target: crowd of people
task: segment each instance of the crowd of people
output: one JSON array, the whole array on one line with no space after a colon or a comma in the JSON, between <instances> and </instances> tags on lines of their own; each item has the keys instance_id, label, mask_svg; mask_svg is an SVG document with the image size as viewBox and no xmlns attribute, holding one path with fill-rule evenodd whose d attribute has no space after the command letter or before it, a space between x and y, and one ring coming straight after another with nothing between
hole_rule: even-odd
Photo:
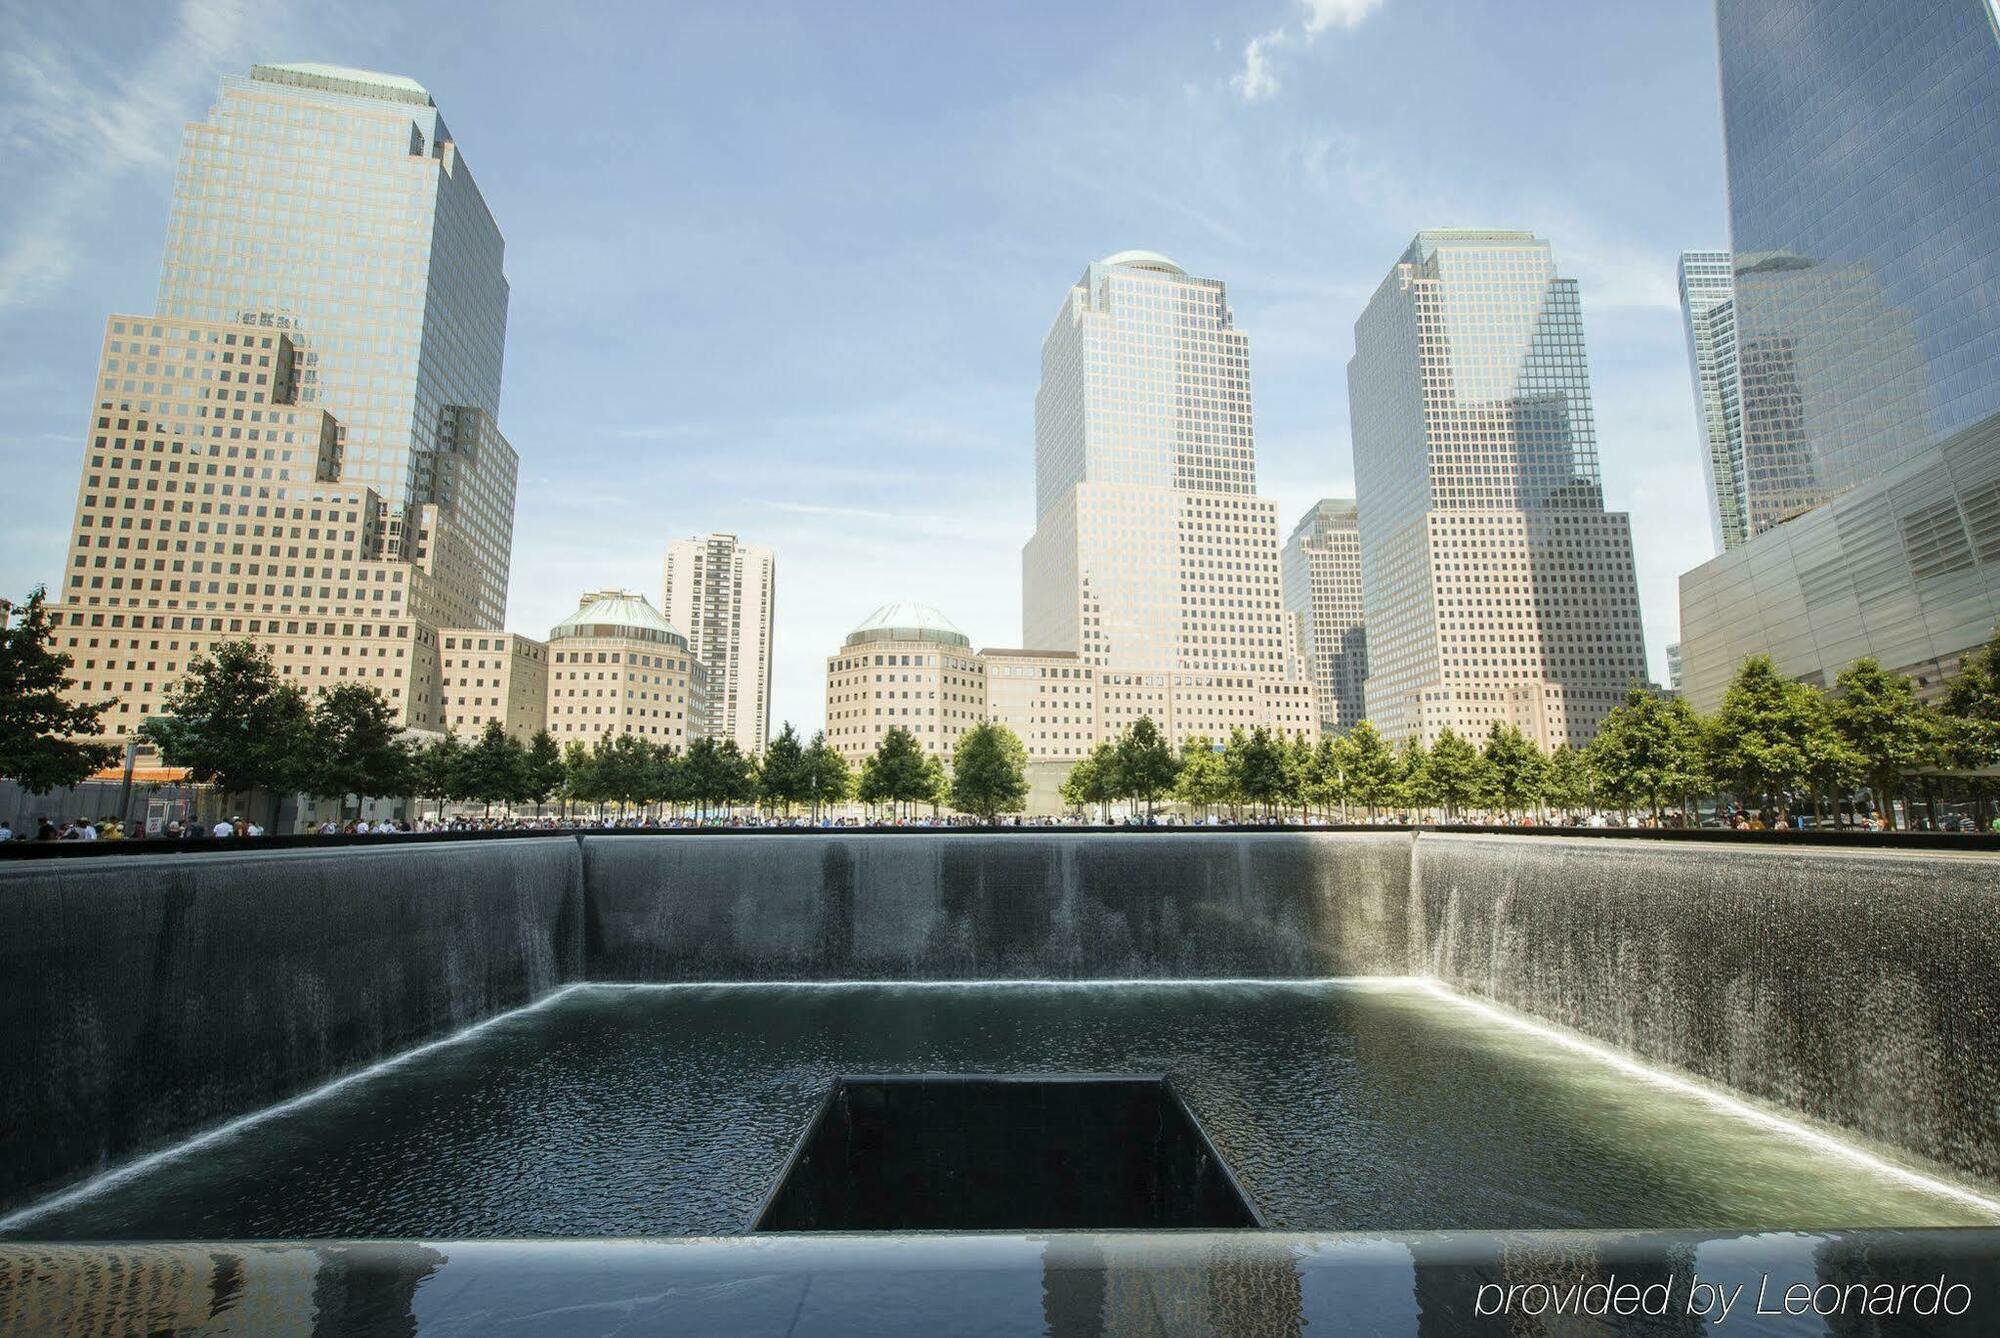
<instances>
[{"instance_id":1,"label":"crowd of people","mask_svg":"<svg viewBox=\"0 0 2000 1338\"><path fill-rule=\"evenodd\" d=\"M435 814L404 818L326 820L301 827L304 834L377 836L515 831L823 829L958 828L988 825L980 818L954 814L771 814L753 810L696 817L650 814ZM1391 811L1343 820L1338 815L1260 814L1231 815L1217 811L1205 815L1118 813L1101 817L1072 814L1053 816L1002 815L994 824L1007 827L1062 828L1109 825L1154 827L1400 825L1430 821L1427 815ZM109 815L96 818L36 819L32 828L18 832L0 818L0 841L235 840L261 838L267 833L261 824L238 815L212 822L170 820L151 834ZM1612 828L1701 827L1749 831L1809 829L1814 823L1783 808L1767 812L1725 811L1703 820L1689 814L1604 814L1463 818L1455 825ZM1911 822L1917 830L1978 832L1974 820L1946 818L1933 825L1924 819ZM1865 814L1841 825L1849 830L1888 830L1880 815ZM1991 830L2000 834L2000 816L1995 816Z\"/></svg>"}]
</instances>

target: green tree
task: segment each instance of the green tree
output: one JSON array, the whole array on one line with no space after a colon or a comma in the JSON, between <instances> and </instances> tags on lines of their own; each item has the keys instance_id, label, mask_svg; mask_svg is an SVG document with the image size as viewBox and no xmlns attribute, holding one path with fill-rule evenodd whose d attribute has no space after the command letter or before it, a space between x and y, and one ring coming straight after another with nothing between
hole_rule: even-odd
<instances>
[{"instance_id":1,"label":"green tree","mask_svg":"<svg viewBox=\"0 0 2000 1338\"><path fill-rule=\"evenodd\" d=\"M1282 800L1287 806L1299 808L1303 821L1310 821L1310 811L1314 796L1317 758L1314 748L1301 733L1286 739L1281 730L1275 744L1281 750L1283 779Z\"/></svg>"},{"instance_id":2,"label":"green tree","mask_svg":"<svg viewBox=\"0 0 2000 1338\"><path fill-rule=\"evenodd\" d=\"M1788 802L1790 794L1803 788L1812 776L1813 760L1805 750L1814 728L1816 690L1780 678L1767 655L1747 658L1728 688L1707 733L1708 766L1715 778L1746 803Z\"/></svg>"},{"instance_id":3,"label":"green tree","mask_svg":"<svg viewBox=\"0 0 2000 1338\"><path fill-rule=\"evenodd\" d=\"M851 794L854 782L851 770L844 757L828 743L824 730L815 734L806 754L806 778L808 795L813 806L814 820L818 820L821 806L841 803Z\"/></svg>"},{"instance_id":4,"label":"green tree","mask_svg":"<svg viewBox=\"0 0 2000 1338\"><path fill-rule=\"evenodd\" d=\"M594 805L598 819L603 819L605 804L619 802L621 786L613 734L607 728L590 747L587 770L591 801Z\"/></svg>"},{"instance_id":5,"label":"green tree","mask_svg":"<svg viewBox=\"0 0 2000 1338\"><path fill-rule=\"evenodd\" d=\"M687 801L694 805L699 813L705 815L711 807L725 802L729 784L720 757L720 747L717 740L705 736L691 739L681 759L681 790Z\"/></svg>"},{"instance_id":6,"label":"green tree","mask_svg":"<svg viewBox=\"0 0 2000 1338\"><path fill-rule=\"evenodd\" d=\"M431 799L438 805L440 817L446 801L459 797L458 785L463 769L464 748L455 735L447 733L440 738L417 749L411 758L411 787L416 797Z\"/></svg>"},{"instance_id":7,"label":"green tree","mask_svg":"<svg viewBox=\"0 0 2000 1338\"><path fill-rule=\"evenodd\" d=\"M734 738L723 740L716 751L716 772L720 785L719 800L732 810L739 805L754 805L759 794L754 762L742 752Z\"/></svg>"},{"instance_id":8,"label":"green tree","mask_svg":"<svg viewBox=\"0 0 2000 1338\"><path fill-rule=\"evenodd\" d=\"M218 642L190 663L187 674L167 692L162 703L163 714L148 722L142 732L156 744L166 765L187 768L193 781L212 785L224 796L247 795L260 789L269 793L273 827L282 793L295 788L302 774L311 711L301 690L279 678L268 651L247 640Z\"/></svg>"},{"instance_id":9,"label":"green tree","mask_svg":"<svg viewBox=\"0 0 2000 1338\"><path fill-rule=\"evenodd\" d=\"M1366 806L1372 821L1382 806L1396 801L1400 771L1397 758L1369 721L1362 720L1342 738L1345 746L1346 790L1351 799Z\"/></svg>"},{"instance_id":10,"label":"green tree","mask_svg":"<svg viewBox=\"0 0 2000 1338\"><path fill-rule=\"evenodd\" d=\"M1392 792L1399 803L1412 811L1413 820L1422 822L1428 810L1441 804L1432 789L1432 780L1428 766L1428 751L1418 736L1412 735L1404 739L1395 755L1396 777Z\"/></svg>"},{"instance_id":11,"label":"green tree","mask_svg":"<svg viewBox=\"0 0 2000 1338\"><path fill-rule=\"evenodd\" d=\"M954 753L949 802L954 809L978 816L990 823L998 813L1023 811L1028 793L1026 750L1017 736L1004 725L980 722L960 737Z\"/></svg>"},{"instance_id":12,"label":"green tree","mask_svg":"<svg viewBox=\"0 0 2000 1338\"><path fill-rule=\"evenodd\" d=\"M538 818L550 797L561 792L566 776L563 754L546 728L536 731L527 747L523 772L524 790L521 798L535 802Z\"/></svg>"},{"instance_id":13,"label":"green tree","mask_svg":"<svg viewBox=\"0 0 2000 1338\"><path fill-rule=\"evenodd\" d=\"M1205 819L1215 806L1232 802L1234 796L1232 774L1223 754L1207 736L1192 736L1183 742L1174 792L1175 800L1191 808L1199 808Z\"/></svg>"},{"instance_id":14,"label":"green tree","mask_svg":"<svg viewBox=\"0 0 2000 1338\"><path fill-rule=\"evenodd\" d=\"M1103 819L1103 806L1116 799L1116 745L1109 741L1100 741L1091 754L1074 764L1065 778L1061 791L1064 803L1071 808L1080 811L1088 807L1097 807L1097 818Z\"/></svg>"},{"instance_id":15,"label":"green tree","mask_svg":"<svg viewBox=\"0 0 2000 1338\"><path fill-rule=\"evenodd\" d=\"M0 622L0 775L14 780L30 794L44 794L56 788L74 786L116 758L117 746L94 739L103 732L102 713L115 704L115 699L89 704L66 701L72 657L54 649L54 635L43 588L36 587L25 602Z\"/></svg>"},{"instance_id":16,"label":"green tree","mask_svg":"<svg viewBox=\"0 0 2000 1338\"><path fill-rule=\"evenodd\" d=\"M926 802L932 807L932 817L937 816L940 807L949 801L951 778L942 760L935 754L925 756L924 773L926 792L921 802Z\"/></svg>"},{"instance_id":17,"label":"green tree","mask_svg":"<svg viewBox=\"0 0 2000 1338\"><path fill-rule=\"evenodd\" d=\"M1894 799L1904 792L1904 774L1933 760L1941 740L1936 718L1917 701L1910 678L1884 670L1873 657L1861 659L1837 676L1831 707L1831 724L1857 758L1861 775L1874 797L1876 809L1892 827L1895 823Z\"/></svg>"},{"instance_id":18,"label":"green tree","mask_svg":"<svg viewBox=\"0 0 2000 1338\"><path fill-rule=\"evenodd\" d=\"M509 734L498 720L489 720L476 744L464 753L460 767L461 797L480 802L488 813L494 802L509 802L526 792L526 751L523 745Z\"/></svg>"},{"instance_id":19,"label":"green tree","mask_svg":"<svg viewBox=\"0 0 2000 1338\"><path fill-rule=\"evenodd\" d=\"M1272 806L1285 798L1287 782L1284 747L1263 726L1257 726L1246 736L1240 729L1234 730L1224 757L1230 769L1233 788L1244 802L1257 805L1268 816Z\"/></svg>"},{"instance_id":20,"label":"green tree","mask_svg":"<svg viewBox=\"0 0 2000 1338\"><path fill-rule=\"evenodd\" d=\"M1701 722L1683 698L1668 698L1637 684L1630 688L1623 703L1608 713L1588 747L1588 757L1605 797L1622 808L1644 807L1657 821L1667 798L1683 799L1708 788L1708 748Z\"/></svg>"},{"instance_id":21,"label":"green tree","mask_svg":"<svg viewBox=\"0 0 2000 1338\"><path fill-rule=\"evenodd\" d=\"M1116 793L1143 803L1148 816L1152 815L1154 799L1171 790L1178 768L1177 761L1168 742L1163 738L1149 716L1143 716L1124 731L1116 746L1114 768Z\"/></svg>"},{"instance_id":22,"label":"green tree","mask_svg":"<svg viewBox=\"0 0 2000 1338\"><path fill-rule=\"evenodd\" d=\"M1548 775L1548 759L1539 747L1515 726L1494 721L1490 725L1483 749L1484 762L1492 784L1492 798L1507 815L1538 807L1544 800Z\"/></svg>"},{"instance_id":23,"label":"green tree","mask_svg":"<svg viewBox=\"0 0 2000 1338\"><path fill-rule=\"evenodd\" d=\"M1955 766L1971 769L2000 765L2000 627L1985 647L1962 656L1960 672L1948 681L1938 704L1946 722L1945 744L1949 761Z\"/></svg>"},{"instance_id":24,"label":"green tree","mask_svg":"<svg viewBox=\"0 0 2000 1338\"><path fill-rule=\"evenodd\" d=\"M1334 804L1340 805L1340 820L1345 823L1348 816L1348 742L1341 736L1323 734L1304 765L1301 785L1309 823L1315 807L1330 821L1334 815Z\"/></svg>"},{"instance_id":25,"label":"green tree","mask_svg":"<svg viewBox=\"0 0 2000 1338\"><path fill-rule=\"evenodd\" d=\"M564 816L570 816L573 805L597 803L601 801L593 751L580 740L571 739L564 744L562 756L563 764L563 780L561 788L564 804Z\"/></svg>"},{"instance_id":26,"label":"green tree","mask_svg":"<svg viewBox=\"0 0 2000 1338\"><path fill-rule=\"evenodd\" d=\"M759 800L768 809L789 813L795 803L809 802L811 795L811 772L806 752L791 724L786 722L777 736L770 740L757 767Z\"/></svg>"},{"instance_id":27,"label":"green tree","mask_svg":"<svg viewBox=\"0 0 2000 1338\"><path fill-rule=\"evenodd\" d=\"M1558 746L1550 755L1544 789L1545 799L1551 809L1559 811L1572 821L1577 813L1592 806L1595 789L1595 780L1585 754L1566 743Z\"/></svg>"},{"instance_id":28,"label":"green tree","mask_svg":"<svg viewBox=\"0 0 2000 1338\"><path fill-rule=\"evenodd\" d=\"M920 745L908 730L898 726L887 731L874 753L864 765L856 796L866 803L898 805L931 801L935 779L927 767Z\"/></svg>"},{"instance_id":29,"label":"green tree","mask_svg":"<svg viewBox=\"0 0 2000 1338\"><path fill-rule=\"evenodd\" d=\"M345 811L344 797L351 794L358 799L406 794L412 780L411 753L401 740L402 726L395 710L378 689L355 681L333 686L313 700L298 788L313 797L338 800Z\"/></svg>"},{"instance_id":30,"label":"green tree","mask_svg":"<svg viewBox=\"0 0 2000 1338\"><path fill-rule=\"evenodd\" d=\"M1431 804L1441 806L1448 821L1455 818L1462 807L1478 803L1491 793L1491 777L1486 761L1473 744L1446 726L1431 746L1420 767L1422 787Z\"/></svg>"}]
</instances>

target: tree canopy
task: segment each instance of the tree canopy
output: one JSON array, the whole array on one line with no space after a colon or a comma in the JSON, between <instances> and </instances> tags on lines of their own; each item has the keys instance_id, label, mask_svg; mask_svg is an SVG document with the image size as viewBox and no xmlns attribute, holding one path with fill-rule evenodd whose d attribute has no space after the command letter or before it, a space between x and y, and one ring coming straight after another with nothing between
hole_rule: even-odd
<instances>
[{"instance_id":1,"label":"tree canopy","mask_svg":"<svg viewBox=\"0 0 2000 1338\"><path fill-rule=\"evenodd\" d=\"M92 703L73 702L64 695L73 658L54 648L54 634L43 588L39 587L0 624L0 776L12 779L30 794L44 794L56 788L74 786L117 757L118 748L95 737L103 733L102 714L116 703L116 698Z\"/></svg>"},{"instance_id":2,"label":"tree canopy","mask_svg":"<svg viewBox=\"0 0 2000 1338\"><path fill-rule=\"evenodd\" d=\"M948 799L953 808L991 822L998 813L1023 811L1028 793L1026 749L1013 731L1001 724L979 723L963 734L956 744Z\"/></svg>"}]
</instances>

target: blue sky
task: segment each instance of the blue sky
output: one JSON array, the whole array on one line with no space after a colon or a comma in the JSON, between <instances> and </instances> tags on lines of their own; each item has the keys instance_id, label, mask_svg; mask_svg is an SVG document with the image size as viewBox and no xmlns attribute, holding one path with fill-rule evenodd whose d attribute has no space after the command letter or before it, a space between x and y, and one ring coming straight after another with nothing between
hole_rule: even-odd
<instances>
[{"instance_id":1,"label":"blue sky","mask_svg":"<svg viewBox=\"0 0 2000 1338\"><path fill-rule=\"evenodd\" d=\"M664 541L715 528L773 545L779 558L774 717L818 726L825 657L874 606L898 598L936 603L979 644L1019 643L1019 550L1032 528L1032 405L1041 342L1066 290L1089 260L1125 248L1153 248L1226 283L1251 342L1260 491L1279 500L1285 532L1315 497L1352 492L1345 372L1355 316L1415 231L1432 226L1530 227L1552 241L1560 268L1581 282L1608 503L1633 514L1649 652L1658 678L1677 624L1676 576L1709 555L1708 526L1673 271L1679 249L1727 244L1712 14L1706 0L1262 0L1254 4L321 4L0 0L0 514L0 590L59 580L103 317L152 306L181 123L204 115L220 77L261 60L319 60L410 74L434 94L505 234L512 299L501 423L522 457L509 627L540 637L586 588L625 584L657 600Z\"/></svg>"}]
</instances>

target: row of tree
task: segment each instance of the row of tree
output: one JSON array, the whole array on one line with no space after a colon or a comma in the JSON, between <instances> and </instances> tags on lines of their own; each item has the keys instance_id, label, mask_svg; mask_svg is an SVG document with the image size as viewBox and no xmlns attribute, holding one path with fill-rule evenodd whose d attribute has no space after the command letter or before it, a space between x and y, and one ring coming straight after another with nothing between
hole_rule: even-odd
<instances>
[{"instance_id":1,"label":"row of tree","mask_svg":"<svg viewBox=\"0 0 2000 1338\"><path fill-rule=\"evenodd\" d=\"M1322 738L1317 746L1258 730L1234 732L1224 744L1196 736L1175 751L1146 718L1072 767L1063 787L1064 801L1078 811L1126 800L1148 812L1164 798L1196 811L1346 813L1349 807L1442 812L1449 820L1469 811L1508 815L1613 809L1661 814L1671 806L1690 812L1697 797L1726 795L1744 809L1838 812L1867 790L1876 811L1893 822L1896 802L1933 772L1971 773L2000 763L2000 633L1989 646L1970 655L1937 704L1920 703L1911 680L1863 659L1841 674L1830 692L1782 679L1765 656L1746 660L1714 715L1703 718L1684 701L1636 686L1607 717L1588 747L1544 750L1513 726L1494 723L1479 743L1446 728L1427 746L1413 738L1394 749L1365 721L1344 735Z\"/></svg>"},{"instance_id":2,"label":"row of tree","mask_svg":"<svg viewBox=\"0 0 2000 1338\"><path fill-rule=\"evenodd\" d=\"M1496 723L1478 744L1446 729L1431 743L1390 747L1368 723L1314 745L1257 730L1171 746L1149 718L1100 746L1069 772L1062 796L1077 811L1127 800L1149 812L1163 799L1200 811L1437 810L1452 818L1468 810L1508 814L1612 808L1659 813L1700 796L1728 795L1746 809L1839 809L1866 789L1877 812L1893 819L1896 801L1937 771L1972 777L2000 763L2000 635L1970 655L1935 703L1919 702L1913 682L1864 658L1826 690L1782 679L1765 656L1746 660L1713 716L1701 717L1683 701L1635 687L1584 749L1544 751L1514 728ZM892 728L856 774L822 734L803 744L788 723L754 760L728 741L697 739L684 751L627 734L559 747L544 730L525 744L494 724L472 745L450 737L412 748L394 708L370 685L344 682L310 696L278 675L266 650L237 640L197 658L143 728L167 763L228 794L301 793L320 799L407 796L462 802L714 811L753 804L784 813L853 799L901 812L922 804L990 817L1025 807L1026 750L1004 725L979 724L959 738L950 770L906 730ZM75 783L115 759L116 748L94 738L111 703L77 704L68 699L70 657L57 651L41 590L0 626L0 771L36 793Z\"/></svg>"},{"instance_id":3,"label":"row of tree","mask_svg":"<svg viewBox=\"0 0 2000 1338\"><path fill-rule=\"evenodd\" d=\"M267 795L274 809L281 795L293 793L336 802L407 796L446 802L596 809L710 811L748 805L789 813L802 806L814 811L853 798L898 810L929 803L989 817L1024 807L1026 754L1018 738L1001 725L978 725L961 737L952 773L906 729L892 729L856 774L820 732L805 744L788 723L756 759L744 755L733 740L695 739L684 751L628 733L559 746L545 729L524 743L494 721L469 745L452 735L412 745L394 707L372 686L350 680L311 695L279 675L267 650L243 640L219 642L192 663L139 733L158 747L163 762L230 796ZM71 657L56 650L43 592L39 589L0 626L0 771L35 794L74 785L115 760L118 749L97 736L114 701L80 704L69 700Z\"/></svg>"}]
</instances>

